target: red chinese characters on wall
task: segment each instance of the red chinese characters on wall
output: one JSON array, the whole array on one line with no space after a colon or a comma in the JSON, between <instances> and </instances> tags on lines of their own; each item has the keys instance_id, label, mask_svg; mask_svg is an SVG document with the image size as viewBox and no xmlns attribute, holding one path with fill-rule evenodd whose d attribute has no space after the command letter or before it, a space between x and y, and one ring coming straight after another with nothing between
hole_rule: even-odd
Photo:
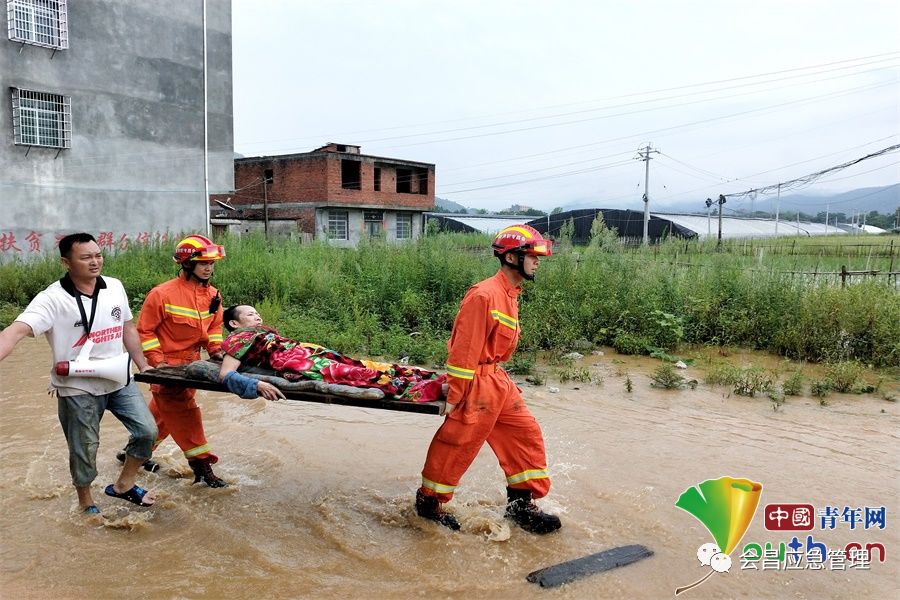
<instances>
[{"instance_id":1,"label":"red chinese characters on wall","mask_svg":"<svg viewBox=\"0 0 900 600\"><path fill-rule=\"evenodd\" d=\"M21 239L12 231L0 232L0 254L24 254L41 253L58 247L60 240L65 236L61 234L54 234L54 243L51 249L47 240L43 239L47 234L31 231ZM164 245L169 243L170 237L168 232L158 232L152 233L147 231L139 232L131 236L127 233L118 233L110 231L103 231L95 234L96 241L102 250L111 251L124 251L133 245L145 246L154 241Z\"/></svg>"}]
</instances>

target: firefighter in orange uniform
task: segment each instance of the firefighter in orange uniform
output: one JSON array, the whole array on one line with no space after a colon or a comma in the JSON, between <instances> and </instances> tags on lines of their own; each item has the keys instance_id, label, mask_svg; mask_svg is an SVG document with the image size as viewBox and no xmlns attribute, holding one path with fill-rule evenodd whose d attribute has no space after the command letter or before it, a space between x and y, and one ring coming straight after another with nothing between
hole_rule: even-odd
<instances>
[{"instance_id":1,"label":"firefighter in orange uniform","mask_svg":"<svg viewBox=\"0 0 900 600\"><path fill-rule=\"evenodd\" d=\"M183 365L200 359L200 349L205 347L211 358L221 357L223 313L220 293L209 282L214 270L215 262L225 257L225 249L202 235L190 235L177 244L173 258L182 268L177 277L153 288L148 294L140 311L137 327L145 357L152 367ZM152 398L149 407L156 421L159 433L155 448L170 434L182 450L195 476L194 483L202 481L211 488L226 487L226 483L214 474L211 465L218 461L218 457L211 453L204 431L200 409L195 400L195 390L154 384L151 386Z\"/></svg>"},{"instance_id":2,"label":"firefighter in orange uniform","mask_svg":"<svg viewBox=\"0 0 900 600\"><path fill-rule=\"evenodd\" d=\"M495 453L506 476L508 501L505 516L528 532L542 534L561 528L559 517L542 512L532 500L546 496L550 487L545 450L541 429L523 401L519 390L499 364L511 358L519 339L518 298L523 280L533 280L541 256L551 256L551 242L530 226L516 225L504 229L494 239L492 247L501 264L499 271L493 276L471 287L465 295L454 323L448 346L447 368L449 377L446 418L431 442L422 473L422 484L416 495L417 514L455 530L461 528L458 520L440 506L451 499L460 480L486 441Z\"/></svg>"}]
</instances>

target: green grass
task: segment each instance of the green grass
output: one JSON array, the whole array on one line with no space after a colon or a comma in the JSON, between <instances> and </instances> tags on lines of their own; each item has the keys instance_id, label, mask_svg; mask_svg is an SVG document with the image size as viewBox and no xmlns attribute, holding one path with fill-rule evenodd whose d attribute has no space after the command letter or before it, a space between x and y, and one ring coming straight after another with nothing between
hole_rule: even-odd
<instances>
[{"instance_id":1,"label":"green grass","mask_svg":"<svg viewBox=\"0 0 900 600\"><path fill-rule=\"evenodd\" d=\"M542 260L536 283L527 283L520 299L521 351L526 354L540 351L565 352L580 340L643 354L674 351L680 344L722 345L758 349L794 359L834 363L853 360L866 365L900 367L900 295L895 284L884 277L861 279L844 288L827 279L801 278L783 272L786 257L800 270L813 270L820 255L747 252L735 242L718 251L707 242L672 241L643 249L624 248L600 230L597 244L560 250L551 258ZM290 336L321 343L343 352L396 359L404 355L417 364L440 364L446 359L446 341L462 296L469 286L497 271L487 235L439 234L401 246L373 240L355 249L338 249L319 242L303 244L287 240L267 242L259 236L223 239L229 257L217 264L214 280L226 303L254 304L268 322ZM122 279L136 311L149 288L177 274L169 247L135 248L107 258L103 272ZM63 273L57 258L0 264L0 323L7 324L34 295ZM900 266L900 244L894 243L894 270ZM830 256L848 244L837 239ZM849 264L853 256L831 256Z\"/></svg>"}]
</instances>

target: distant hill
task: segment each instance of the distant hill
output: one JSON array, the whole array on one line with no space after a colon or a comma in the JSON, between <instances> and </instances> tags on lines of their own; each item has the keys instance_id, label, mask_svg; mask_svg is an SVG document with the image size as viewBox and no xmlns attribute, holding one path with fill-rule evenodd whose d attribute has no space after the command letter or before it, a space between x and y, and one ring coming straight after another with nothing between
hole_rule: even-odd
<instances>
[{"instance_id":1,"label":"distant hill","mask_svg":"<svg viewBox=\"0 0 900 600\"><path fill-rule=\"evenodd\" d=\"M849 213L853 211L869 212L873 210L883 214L892 214L900 204L900 183L889 186L869 188L862 188L834 195L806 195L802 194L782 196L781 206L793 211L800 210L807 213L814 213L824 209L823 204L829 203L831 212L840 212Z\"/></svg>"},{"instance_id":2,"label":"distant hill","mask_svg":"<svg viewBox=\"0 0 900 600\"><path fill-rule=\"evenodd\" d=\"M900 184L887 186L858 189L836 194L818 194L814 193L782 195L779 206L780 211L794 212L798 211L809 214L816 214L824 209L828 203L831 213L841 212L847 214L858 211L867 212L876 211L882 214L893 214L900 204ZM604 202L603 198L579 200L562 206L563 211L587 208L629 208L633 210L643 210L640 194L636 194L634 200L627 202L620 200L613 202ZM705 197L690 201L682 201L673 203L655 202L651 196L651 211L675 213L705 213ZM754 207L757 211L772 211L774 204L774 196L760 196L755 200ZM749 213L751 208L751 201L745 198L738 201L730 201L726 206L726 215L730 209L735 210L739 208Z\"/></svg>"},{"instance_id":3,"label":"distant hill","mask_svg":"<svg viewBox=\"0 0 900 600\"><path fill-rule=\"evenodd\" d=\"M457 212L461 210L468 211L467 208L457 203L450 200L444 199L439 197L435 197L436 211L441 212Z\"/></svg>"}]
</instances>

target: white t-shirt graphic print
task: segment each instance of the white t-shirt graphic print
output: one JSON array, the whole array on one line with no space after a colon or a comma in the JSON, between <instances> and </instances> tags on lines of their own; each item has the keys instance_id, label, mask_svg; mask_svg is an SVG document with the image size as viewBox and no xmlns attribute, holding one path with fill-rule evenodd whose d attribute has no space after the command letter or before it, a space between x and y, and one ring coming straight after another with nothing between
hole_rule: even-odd
<instances>
[{"instance_id":1,"label":"white t-shirt graphic print","mask_svg":"<svg viewBox=\"0 0 900 600\"><path fill-rule=\"evenodd\" d=\"M107 394L122 388L121 384L102 378L74 377L62 377L55 374L56 362L76 360L82 348L85 328L75 295L79 293L66 275L39 293L16 319L29 325L35 336L45 334L52 351L50 385L61 397L86 393L97 395ZM113 358L125 352L123 341L124 323L133 319L124 288L120 281L111 277L100 277L96 283L100 287L90 337L94 344L89 355L91 359ZM80 295L86 315L91 316L93 300L89 296Z\"/></svg>"}]
</instances>

